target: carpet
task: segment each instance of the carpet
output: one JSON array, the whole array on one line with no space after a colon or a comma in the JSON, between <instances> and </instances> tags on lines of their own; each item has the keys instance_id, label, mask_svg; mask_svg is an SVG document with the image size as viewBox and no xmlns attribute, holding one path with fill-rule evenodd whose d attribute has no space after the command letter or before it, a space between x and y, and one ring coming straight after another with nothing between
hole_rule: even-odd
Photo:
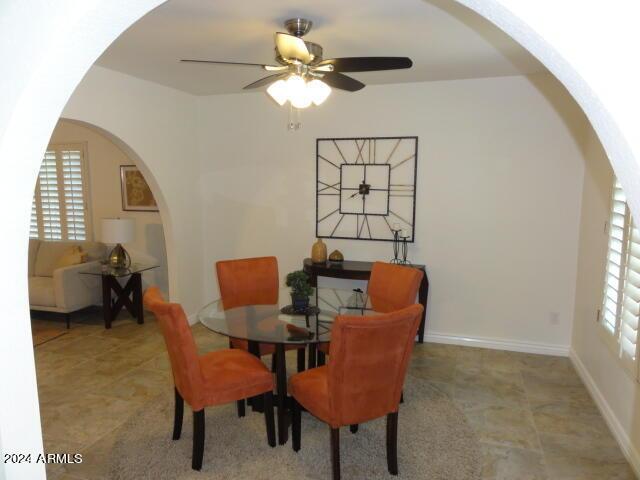
<instances>
[{"instance_id":1,"label":"carpet","mask_svg":"<svg viewBox=\"0 0 640 480\"><path fill-rule=\"evenodd\" d=\"M181 440L172 441L173 412L172 391L149 404L116 431L114 446L110 454L110 479L241 479L264 480L276 478L289 479L330 480L329 427L306 413L302 417L302 448L297 454L292 451L290 437L287 445L271 448L267 445L264 418L261 414L248 411L244 418L237 418L234 404L206 409L206 433L204 463L201 473L191 470L192 426L190 411L185 404L185 418ZM481 460L480 447L474 433L450 398L424 380L409 376L405 386L405 402L400 407L398 444L399 478L441 480L478 480L481 475ZM348 428L341 429L341 470L343 479L392 479L386 467L385 418L362 424L357 434L351 434Z\"/></svg>"},{"instance_id":2,"label":"carpet","mask_svg":"<svg viewBox=\"0 0 640 480\"><path fill-rule=\"evenodd\" d=\"M68 332L65 325L56 324L48 321L32 319L31 323L33 342L33 347L37 346L64 335Z\"/></svg>"}]
</instances>

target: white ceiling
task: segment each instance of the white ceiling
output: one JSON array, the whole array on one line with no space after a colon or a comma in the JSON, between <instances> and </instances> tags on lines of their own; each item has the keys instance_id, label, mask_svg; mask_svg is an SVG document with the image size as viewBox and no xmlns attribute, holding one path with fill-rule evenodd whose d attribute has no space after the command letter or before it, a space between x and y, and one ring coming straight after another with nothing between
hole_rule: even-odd
<instances>
[{"instance_id":1,"label":"white ceiling","mask_svg":"<svg viewBox=\"0 0 640 480\"><path fill-rule=\"evenodd\" d=\"M377 84L445 80L528 74L544 71L544 67L519 45L487 21L451 0L270 0L170 0L141 19L116 40L97 62L102 66L198 95L241 92L243 86L267 74L258 67L196 65L178 62L180 58L189 58L274 64L273 33L285 30L281 23L288 18L299 16L312 20L315 26L304 39L321 44L324 49L324 58L356 56L409 56L414 62L413 68L399 71L356 73L351 75L367 84Z\"/></svg>"}]
</instances>

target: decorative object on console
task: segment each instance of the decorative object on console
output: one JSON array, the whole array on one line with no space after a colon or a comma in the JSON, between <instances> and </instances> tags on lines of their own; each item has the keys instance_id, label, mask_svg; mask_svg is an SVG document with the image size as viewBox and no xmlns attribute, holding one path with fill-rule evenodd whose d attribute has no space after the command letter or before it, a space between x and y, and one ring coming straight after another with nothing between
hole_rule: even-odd
<instances>
[{"instance_id":1,"label":"decorative object on console","mask_svg":"<svg viewBox=\"0 0 640 480\"><path fill-rule=\"evenodd\" d=\"M330 254L329 259L332 262L342 262L344 261L344 257L342 253L338 250L335 250Z\"/></svg>"},{"instance_id":2,"label":"decorative object on console","mask_svg":"<svg viewBox=\"0 0 640 480\"><path fill-rule=\"evenodd\" d=\"M325 243L321 239L317 239L317 240L312 247L311 258L314 263L322 263L326 262L327 258L327 247Z\"/></svg>"},{"instance_id":3,"label":"decorative object on console","mask_svg":"<svg viewBox=\"0 0 640 480\"><path fill-rule=\"evenodd\" d=\"M120 168L122 204L123 211L142 211L159 212L158 207L155 199L144 177L135 165L121 165Z\"/></svg>"},{"instance_id":4,"label":"decorative object on console","mask_svg":"<svg viewBox=\"0 0 640 480\"><path fill-rule=\"evenodd\" d=\"M394 223L392 227L393 237L393 249L394 257L389 263L396 264L402 264L404 265L411 264L411 262L407 260L408 249L408 245L409 231L401 229L400 224ZM402 258L399 258L401 254Z\"/></svg>"},{"instance_id":5,"label":"decorative object on console","mask_svg":"<svg viewBox=\"0 0 640 480\"><path fill-rule=\"evenodd\" d=\"M135 238L135 223L134 219L106 218L102 220L102 241L107 244L117 244L108 256L109 265L115 268L128 268L131 263L131 258L127 251L123 248L121 244L133 241Z\"/></svg>"},{"instance_id":6,"label":"decorative object on console","mask_svg":"<svg viewBox=\"0 0 640 480\"><path fill-rule=\"evenodd\" d=\"M418 137L379 137L316 139L316 169L317 181L316 204L316 238L332 238L395 241L392 223L399 223L407 235L407 243L415 240L415 217Z\"/></svg>"},{"instance_id":7,"label":"decorative object on console","mask_svg":"<svg viewBox=\"0 0 640 480\"><path fill-rule=\"evenodd\" d=\"M288 274L286 278L286 286L291 287L291 291L292 305L295 312L306 312L309 306L309 296L313 294L314 289L309 282L310 278L304 271L298 270Z\"/></svg>"}]
</instances>

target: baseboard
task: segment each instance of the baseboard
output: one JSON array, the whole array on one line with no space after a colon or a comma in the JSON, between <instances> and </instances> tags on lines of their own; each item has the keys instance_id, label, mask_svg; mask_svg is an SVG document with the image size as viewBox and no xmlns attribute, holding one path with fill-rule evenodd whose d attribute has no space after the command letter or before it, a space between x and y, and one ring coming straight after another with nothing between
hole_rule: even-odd
<instances>
[{"instance_id":1,"label":"baseboard","mask_svg":"<svg viewBox=\"0 0 640 480\"><path fill-rule=\"evenodd\" d=\"M474 347L513 351L527 353L561 356L569 356L569 345L562 345L520 341L486 337L472 337L432 332L431 332L425 335L425 340L428 342L450 344Z\"/></svg>"},{"instance_id":2,"label":"baseboard","mask_svg":"<svg viewBox=\"0 0 640 480\"><path fill-rule=\"evenodd\" d=\"M628 435L625 431L606 399L600 390L587 369L573 349L571 349L569 357L571 361L609 427L613 435L637 476L640 478L640 453L632 444Z\"/></svg>"}]
</instances>

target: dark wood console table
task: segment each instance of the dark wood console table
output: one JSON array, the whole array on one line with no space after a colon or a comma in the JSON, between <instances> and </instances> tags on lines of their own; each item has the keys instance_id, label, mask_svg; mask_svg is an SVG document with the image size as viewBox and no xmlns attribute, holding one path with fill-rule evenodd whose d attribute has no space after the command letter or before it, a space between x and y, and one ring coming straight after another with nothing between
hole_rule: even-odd
<instances>
[{"instance_id":1,"label":"dark wood console table","mask_svg":"<svg viewBox=\"0 0 640 480\"><path fill-rule=\"evenodd\" d=\"M320 264L313 263L309 257L303 260L303 270L309 275L312 286L317 287L317 279L319 276L335 278L339 278L355 280L369 280L371 273L373 262L358 261L328 262ZM427 304L429 285L427 274L424 265L419 265L413 264L408 266L422 270L424 274L422 281L419 288L419 302L423 305L424 310L418 333L418 339L419 343L424 343L424 336L426 321Z\"/></svg>"}]
</instances>

